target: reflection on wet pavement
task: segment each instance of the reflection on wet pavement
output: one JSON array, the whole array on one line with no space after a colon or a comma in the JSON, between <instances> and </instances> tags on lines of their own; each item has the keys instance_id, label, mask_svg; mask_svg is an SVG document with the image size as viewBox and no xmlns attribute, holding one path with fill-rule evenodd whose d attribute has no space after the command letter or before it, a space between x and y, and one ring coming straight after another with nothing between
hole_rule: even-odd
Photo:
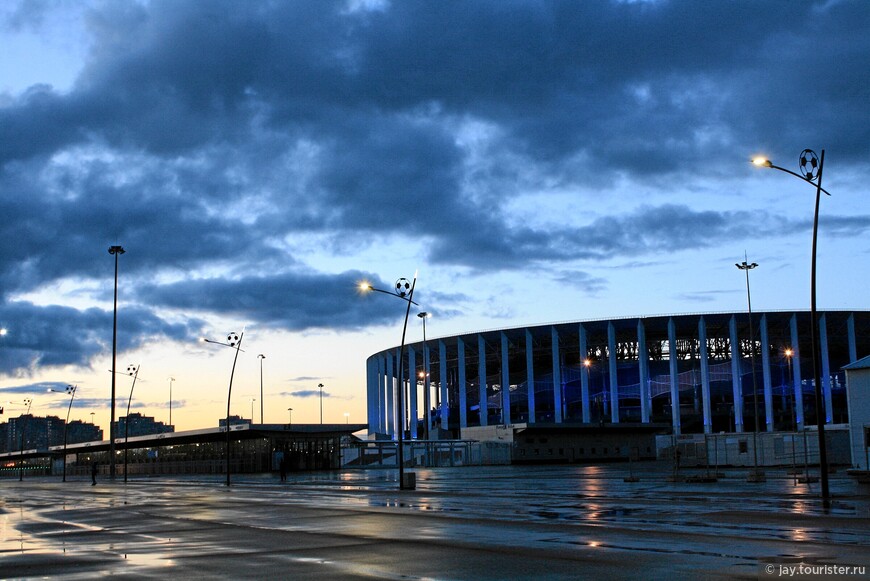
<instances>
[{"instance_id":1,"label":"reflection on wet pavement","mask_svg":"<svg viewBox=\"0 0 870 581\"><path fill-rule=\"evenodd\" d=\"M291 475L286 485L269 476L237 476L230 489L217 478L191 477L136 479L127 484L104 482L93 488L83 480L63 484L52 478L2 483L0 490L0 553L5 577L56 576L90 578L97 574L133 573L144 578L162 578L169 572L186 576L233 578L258 577L270 571L299 578L512 579L521 571L537 577L574 578L578 568L611 576L633 570L644 571L644 578L756 576L759 565L779 559L822 559L841 564L870 564L870 497L847 477L832 477L831 484L836 501L829 511L822 510L817 491L786 478L769 477L765 484L749 484L739 471L710 485L669 482L667 469L651 463L637 484L622 482L628 468L615 466L479 467L417 470L417 491L398 491L393 471L369 471Z\"/></svg>"}]
</instances>

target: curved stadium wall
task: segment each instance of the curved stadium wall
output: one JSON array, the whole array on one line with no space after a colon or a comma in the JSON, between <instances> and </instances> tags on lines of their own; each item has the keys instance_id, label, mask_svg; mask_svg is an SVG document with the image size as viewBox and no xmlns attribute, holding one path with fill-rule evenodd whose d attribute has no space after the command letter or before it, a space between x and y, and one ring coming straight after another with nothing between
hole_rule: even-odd
<instances>
[{"instance_id":1,"label":"curved stadium wall","mask_svg":"<svg viewBox=\"0 0 870 581\"><path fill-rule=\"evenodd\" d=\"M746 312L692 314L579 321L498 329L431 339L406 345L404 370L406 433L411 438L425 438L427 419L430 437L459 437L463 427L518 424L575 426L632 423L670 425L675 434L754 430L756 406L760 431L791 430L816 423L810 319L809 311L769 311L752 313L753 340ZM847 422L845 384L841 368L870 352L870 311L819 311L820 358L825 422ZM399 346L371 355L367 361L367 404L369 432L396 437ZM409 390L408 369L413 372Z\"/></svg>"}]
</instances>

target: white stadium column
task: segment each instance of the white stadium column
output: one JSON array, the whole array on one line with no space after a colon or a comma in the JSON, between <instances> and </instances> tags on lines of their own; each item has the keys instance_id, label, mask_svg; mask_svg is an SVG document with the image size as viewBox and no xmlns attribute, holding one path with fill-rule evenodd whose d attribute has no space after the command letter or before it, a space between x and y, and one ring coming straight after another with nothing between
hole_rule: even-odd
<instances>
[{"instance_id":1,"label":"white stadium column","mask_svg":"<svg viewBox=\"0 0 870 581\"><path fill-rule=\"evenodd\" d=\"M430 393L433 386L431 381L430 364L430 352L428 343L424 343L423 350L423 367L424 377L422 382L423 396L423 416L426 428L425 429L425 434L431 434L433 426L432 422L433 416L431 412L434 403L430 399Z\"/></svg>"},{"instance_id":2,"label":"white stadium column","mask_svg":"<svg viewBox=\"0 0 870 581\"><path fill-rule=\"evenodd\" d=\"M773 407L773 391L770 365L771 366L770 356L768 326L766 314L761 316L761 347L764 393L766 431L770 432L774 430Z\"/></svg>"},{"instance_id":3,"label":"white stadium column","mask_svg":"<svg viewBox=\"0 0 870 581\"><path fill-rule=\"evenodd\" d=\"M438 340L439 350L439 385L441 396L441 411L440 415L441 419L441 428L446 431L449 427L449 412L448 389L448 379L446 345L442 340Z\"/></svg>"},{"instance_id":4,"label":"white stadium column","mask_svg":"<svg viewBox=\"0 0 870 581\"><path fill-rule=\"evenodd\" d=\"M393 371L393 354L388 352L386 356L386 375L387 379L386 384L386 432L390 437L395 439L396 435L395 426L395 379Z\"/></svg>"},{"instance_id":5,"label":"white stadium column","mask_svg":"<svg viewBox=\"0 0 870 581\"><path fill-rule=\"evenodd\" d=\"M501 331L501 382L502 404L502 413L501 417L502 424L507 425L511 423L510 398L509 354L509 344L508 339L505 333Z\"/></svg>"},{"instance_id":6,"label":"white stadium column","mask_svg":"<svg viewBox=\"0 0 870 581\"><path fill-rule=\"evenodd\" d=\"M645 332L645 326L642 320L638 318L637 328L638 350L639 392L641 411L641 423L649 423L651 414L651 397L649 381L649 367L648 356Z\"/></svg>"},{"instance_id":7,"label":"white stadium column","mask_svg":"<svg viewBox=\"0 0 870 581\"><path fill-rule=\"evenodd\" d=\"M676 326L673 318L669 318L668 325L668 343L669 361L672 420L673 433L680 436L681 430L680 402L679 395L679 387L678 360L676 342Z\"/></svg>"},{"instance_id":8,"label":"white stadium column","mask_svg":"<svg viewBox=\"0 0 870 581\"><path fill-rule=\"evenodd\" d=\"M418 404L418 381L416 363L416 353L415 348L408 346L408 357L406 378L408 378L408 403L410 408L408 418L410 434L411 439L417 439L418 435L418 419L419 415Z\"/></svg>"},{"instance_id":9,"label":"white stadium column","mask_svg":"<svg viewBox=\"0 0 870 581\"><path fill-rule=\"evenodd\" d=\"M367 359L366 364L367 373L366 388L367 420L368 430L376 433L378 425L378 415L379 411L378 400L378 385L379 377L378 366L379 356L372 356Z\"/></svg>"},{"instance_id":10,"label":"white stadium column","mask_svg":"<svg viewBox=\"0 0 870 581\"><path fill-rule=\"evenodd\" d=\"M831 377L826 320L826 314L823 313L819 319L819 338L820 336L819 348L821 356L821 376L824 396L825 416L825 423L830 424L833 420L833 413Z\"/></svg>"},{"instance_id":11,"label":"white stadium column","mask_svg":"<svg viewBox=\"0 0 870 581\"><path fill-rule=\"evenodd\" d=\"M554 411L555 423L562 423L563 419L562 408L561 362L558 331L554 325L551 328L552 352L552 364Z\"/></svg>"},{"instance_id":12,"label":"white stadium column","mask_svg":"<svg viewBox=\"0 0 870 581\"><path fill-rule=\"evenodd\" d=\"M530 331L526 328L525 333L525 347L527 375L527 390L528 412L527 423L535 423L535 383L533 359L534 347L533 338Z\"/></svg>"},{"instance_id":13,"label":"white stadium column","mask_svg":"<svg viewBox=\"0 0 870 581\"><path fill-rule=\"evenodd\" d=\"M458 371L459 411L460 428L467 428L467 405L466 382L466 368L465 343L461 338L457 338L458 360L459 367Z\"/></svg>"},{"instance_id":14,"label":"white stadium column","mask_svg":"<svg viewBox=\"0 0 870 581\"><path fill-rule=\"evenodd\" d=\"M617 361L615 328L611 322L608 322L608 356L610 385L611 403L611 423L619 423L619 403L618 384Z\"/></svg>"},{"instance_id":15,"label":"white stadium column","mask_svg":"<svg viewBox=\"0 0 870 581\"><path fill-rule=\"evenodd\" d=\"M485 341L482 335L478 335L478 363L479 401L480 426L488 426L488 412L487 389L487 382Z\"/></svg>"},{"instance_id":16,"label":"white stadium column","mask_svg":"<svg viewBox=\"0 0 870 581\"><path fill-rule=\"evenodd\" d=\"M704 433L708 434L712 432L712 423L711 398L709 374L707 339L706 324L704 318L700 316L699 323L699 343L702 391L703 421Z\"/></svg>"},{"instance_id":17,"label":"white stadium column","mask_svg":"<svg viewBox=\"0 0 870 581\"><path fill-rule=\"evenodd\" d=\"M387 434L387 421L386 388L387 383L386 366L386 358L383 354L378 357L378 407L379 411L378 426L377 432L383 434Z\"/></svg>"},{"instance_id":18,"label":"white stadium column","mask_svg":"<svg viewBox=\"0 0 870 581\"><path fill-rule=\"evenodd\" d=\"M797 319L797 315L793 314L790 321L791 340L793 353L792 362L794 397L793 403L798 430L803 430L804 426L804 413L802 389L802 379L800 359L799 340Z\"/></svg>"},{"instance_id":19,"label":"white stadium column","mask_svg":"<svg viewBox=\"0 0 870 581\"><path fill-rule=\"evenodd\" d=\"M584 369L581 375L581 391L582 423L590 423L591 419L590 406L589 383L589 367L586 363L588 356L587 333L583 324L579 324L579 344L580 362Z\"/></svg>"},{"instance_id":20,"label":"white stadium column","mask_svg":"<svg viewBox=\"0 0 870 581\"><path fill-rule=\"evenodd\" d=\"M729 321L729 330L731 349L731 359L732 381L733 404L734 428L735 432L744 432L743 390L742 389L742 359L739 344L739 337L737 331L737 325L736 316L732 315Z\"/></svg>"}]
</instances>

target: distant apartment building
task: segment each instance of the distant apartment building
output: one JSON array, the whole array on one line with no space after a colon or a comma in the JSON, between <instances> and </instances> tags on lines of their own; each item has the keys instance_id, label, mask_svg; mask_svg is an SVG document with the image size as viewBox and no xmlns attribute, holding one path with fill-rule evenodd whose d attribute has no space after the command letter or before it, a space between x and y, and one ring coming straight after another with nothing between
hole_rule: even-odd
<instances>
[{"instance_id":1,"label":"distant apartment building","mask_svg":"<svg viewBox=\"0 0 870 581\"><path fill-rule=\"evenodd\" d=\"M46 448L50 446L59 445L63 443L65 421L55 416L41 417L36 417L31 414L24 414L16 418L10 418L0 433L4 437L0 441L0 451L9 452L24 449Z\"/></svg>"},{"instance_id":2,"label":"distant apartment building","mask_svg":"<svg viewBox=\"0 0 870 581\"><path fill-rule=\"evenodd\" d=\"M243 418L237 415L232 415L228 418L231 426L240 425L246 425L253 424L251 420ZM226 427L227 422L227 418L221 418L218 425L222 428Z\"/></svg>"},{"instance_id":3,"label":"distant apartment building","mask_svg":"<svg viewBox=\"0 0 870 581\"><path fill-rule=\"evenodd\" d=\"M103 431L100 427L90 423L86 423L80 420L73 420L67 426L67 443L69 444L98 441L103 440Z\"/></svg>"},{"instance_id":4,"label":"distant apartment building","mask_svg":"<svg viewBox=\"0 0 870 581\"><path fill-rule=\"evenodd\" d=\"M116 423L116 432L118 438L130 437L174 432L174 426L157 421L152 417L143 415L139 413L132 413L127 416L118 418L120 419ZM129 432L127 431L129 423Z\"/></svg>"}]
</instances>

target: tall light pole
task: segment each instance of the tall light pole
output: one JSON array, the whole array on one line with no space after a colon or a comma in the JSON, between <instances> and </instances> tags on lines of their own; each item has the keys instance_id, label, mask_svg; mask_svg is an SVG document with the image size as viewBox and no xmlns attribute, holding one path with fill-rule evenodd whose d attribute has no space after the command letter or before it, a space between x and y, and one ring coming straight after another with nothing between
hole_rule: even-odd
<instances>
[{"instance_id":1,"label":"tall light pole","mask_svg":"<svg viewBox=\"0 0 870 581\"><path fill-rule=\"evenodd\" d=\"M288 426L292 426L292 413L293 409L292 407L288 407L287 410L289 414L288 422Z\"/></svg>"},{"instance_id":2,"label":"tall light pole","mask_svg":"<svg viewBox=\"0 0 870 581\"><path fill-rule=\"evenodd\" d=\"M764 482L766 479L764 471L759 468L758 463L758 434L759 412L758 405L757 384L755 374L755 360L754 356L755 348L754 329L752 317L750 285L749 280L749 271L758 267L757 263L748 263L746 257L746 252L743 263L735 263L736 267L745 272L747 295L750 342L749 340L750 354L750 358L753 392L754 416L753 427L753 453L754 467L753 472L747 479L748 482ZM736 348L739 357L739 346L732 346L732 352Z\"/></svg>"},{"instance_id":3,"label":"tall light pole","mask_svg":"<svg viewBox=\"0 0 870 581\"><path fill-rule=\"evenodd\" d=\"M261 424L264 424L264 404L263 381L263 360L267 357L263 354L259 354L258 357L260 361L260 398ZM253 420L253 413L252 415L252 422Z\"/></svg>"},{"instance_id":4,"label":"tall light pole","mask_svg":"<svg viewBox=\"0 0 870 581\"><path fill-rule=\"evenodd\" d=\"M240 349L244 334L243 330L240 335L231 331L227 336L227 341L223 342L211 340L203 337L200 341L204 342L221 345L229 347L235 350L233 364L230 376L228 391L226 421L226 444L225 448L226 470L226 486L231 486L231 477L230 458L231 460L230 411L231 397L233 378Z\"/></svg>"},{"instance_id":5,"label":"tall light pole","mask_svg":"<svg viewBox=\"0 0 870 581\"><path fill-rule=\"evenodd\" d=\"M359 287L362 292L373 291L397 297L407 302L399 356L399 387L397 391L398 417L398 453L399 489L405 489L404 474L404 458L403 445L405 421L404 404L404 351L407 326L411 305L420 306L413 299L413 294L416 284L417 275L416 271L411 282L404 278L398 279L395 284L395 294L376 288L365 282L361 283Z\"/></svg>"},{"instance_id":6,"label":"tall light pole","mask_svg":"<svg viewBox=\"0 0 870 581\"><path fill-rule=\"evenodd\" d=\"M70 396L68 411L66 418L66 422L64 426L63 460L63 472L62 481L66 483L66 455L68 436L68 427L71 408L76 392L78 386L68 385L63 393L65 393ZM57 390L49 388L48 391L62 393Z\"/></svg>"},{"instance_id":7,"label":"tall light pole","mask_svg":"<svg viewBox=\"0 0 870 581\"><path fill-rule=\"evenodd\" d=\"M424 370L423 374L424 400L425 417L424 428L425 439L430 440L430 424L431 418L430 407L430 399L429 362L426 338L426 320L432 316L424 310L416 315L422 320L423 340Z\"/></svg>"},{"instance_id":8,"label":"tall light pole","mask_svg":"<svg viewBox=\"0 0 870 581\"><path fill-rule=\"evenodd\" d=\"M793 430L797 432L796 409L796 401L795 401L793 385L794 381L792 375L792 358L794 353L791 348L786 348L783 355L786 357L788 366L788 373L789 389L792 393L793 404L792 409L792 418Z\"/></svg>"},{"instance_id":9,"label":"tall light pole","mask_svg":"<svg viewBox=\"0 0 870 581\"><path fill-rule=\"evenodd\" d=\"M254 403L257 401L256 398L250 398L251 410L251 422L253 425L254 421Z\"/></svg>"},{"instance_id":10,"label":"tall light pole","mask_svg":"<svg viewBox=\"0 0 870 581\"><path fill-rule=\"evenodd\" d=\"M29 417L32 403L32 399L26 397L20 405L26 406L26 412L19 417L21 425L20 428L20 449L19 472L19 481L23 481L24 459L25 428L27 416ZM8 403L14 403L13 401Z\"/></svg>"},{"instance_id":11,"label":"tall light pole","mask_svg":"<svg viewBox=\"0 0 870 581\"><path fill-rule=\"evenodd\" d=\"M128 465L128 442L130 418L129 419L133 392L138 375L138 373L140 366L129 364L127 370L127 374L133 377L130 393L128 400L127 412L125 420L125 438L124 461L124 482L127 483Z\"/></svg>"},{"instance_id":12,"label":"tall light pole","mask_svg":"<svg viewBox=\"0 0 870 581\"><path fill-rule=\"evenodd\" d=\"M586 378L586 382L587 386L585 396L585 401L581 401L584 410L588 410L589 405L588 396L588 391L590 383L590 368L593 362L587 357L585 357L582 362L585 370ZM591 412L589 415L591 420Z\"/></svg>"},{"instance_id":13,"label":"tall light pole","mask_svg":"<svg viewBox=\"0 0 870 581\"><path fill-rule=\"evenodd\" d=\"M320 413L320 423L322 426L323 422L323 391L324 385L321 383L318 384L319 391Z\"/></svg>"},{"instance_id":14,"label":"tall light pole","mask_svg":"<svg viewBox=\"0 0 870 581\"><path fill-rule=\"evenodd\" d=\"M816 192L813 227L811 259L811 287L810 291L811 307L811 328L814 381L820 469L821 493L824 508L830 508L831 504L829 487L826 445L824 430L825 423L821 381L821 361L819 333L816 308L816 266L818 223L820 196L823 191L827 196L831 194L822 188L822 178L825 150L822 150L820 159L812 150L806 149L800 153L799 161L800 175L784 168L775 165L767 158L756 158L752 160L755 165L775 169L787 173L816 186Z\"/></svg>"},{"instance_id":15,"label":"tall light pole","mask_svg":"<svg viewBox=\"0 0 870 581\"><path fill-rule=\"evenodd\" d=\"M117 335L118 274L118 257L126 252L121 245L113 245L108 250L109 254L114 256L114 289L113 312L113 323L111 393L110 434L110 477L113 481L116 475L115 446L115 417L116 383L115 379L116 371Z\"/></svg>"},{"instance_id":16,"label":"tall light pole","mask_svg":"<svg viewBox=\"0 0 870 581\"><path fill-rule=\"evenodd\" d=\"M173 376L168 378L169 384L169 425L172 426L172 385L175 380Z\"/></svg>"},{"instance_id":17,"label":"tall light pole","mask_svg":"<svg viewBox=\"0 0 870 581\"><path fill-rule=\"evenodd\" d=\"M796 456L795 439L797 430L796 413L796 401L793 400L792 413L793 432L791 440L792 448L792 470L795 486L797 483ZM788 365L788 379L790 391L792 391L792 397L794 398L792 371L792 364L793 350L787 347L784 351L784 356L786 357Z\"/></svg>"}]
</instances>

